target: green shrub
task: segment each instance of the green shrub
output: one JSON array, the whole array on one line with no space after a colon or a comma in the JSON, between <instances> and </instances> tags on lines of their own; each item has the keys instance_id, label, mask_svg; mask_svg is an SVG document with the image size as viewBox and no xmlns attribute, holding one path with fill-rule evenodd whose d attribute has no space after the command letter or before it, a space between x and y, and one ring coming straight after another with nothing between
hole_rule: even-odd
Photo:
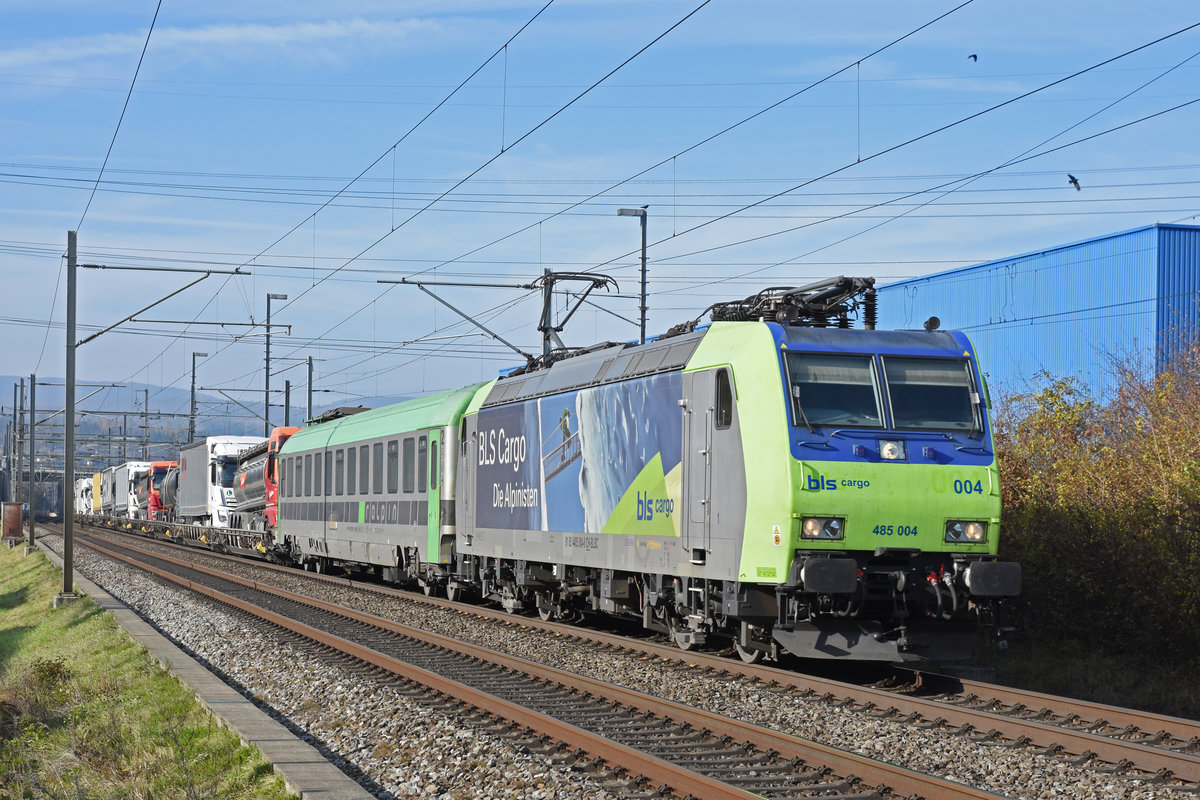
<instances>
[{"instance_id":1,"label":"green shrub","mask_svg":"<svg viewBox=\"0 0 1200 800\"><path fill-rule=\"evenodd\" d=\"M1119 390L1102 400L1090 395L1076 380L1042 376L1037 390L998 401L995 411L996 443L1004 487L1002 555L1023 563L1023 596L1015 605L1018 627L1036 640L1077 643L1096 653L1140 653L1146 658L1179 661L1200 652L1200 444L1200 348L1192 347L1154 378L1132 363L1118 364Z\"/></svg>"}]
</instances>

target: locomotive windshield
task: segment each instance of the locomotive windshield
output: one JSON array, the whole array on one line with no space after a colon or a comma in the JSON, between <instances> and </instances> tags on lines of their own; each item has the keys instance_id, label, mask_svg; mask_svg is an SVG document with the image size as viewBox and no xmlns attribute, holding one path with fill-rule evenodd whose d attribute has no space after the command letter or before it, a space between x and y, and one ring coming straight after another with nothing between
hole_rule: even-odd
<instances>
[{"instance_id":1,"label":"locomotive windshield","mask_svg":"<svg viewBox=\"0 0 1200 800\"><path fill-rule=\"evenodd\" d=\"M871 356L788 352L786 358L796 425L811 427L824 426L849 427L882 427L880 395Z\"/></svg>"},{"instance_id":2,"label":"locomotive windshield","mask_svg":"<svg viewBox=\"0 0 1200 800\"><path fill-rule=\"evenodd\" d=\"M884 356L883 362L895 429L942 429L970 431L979 429L976 396L968 361L964 359Z\"/></svg>"}]
</instances>

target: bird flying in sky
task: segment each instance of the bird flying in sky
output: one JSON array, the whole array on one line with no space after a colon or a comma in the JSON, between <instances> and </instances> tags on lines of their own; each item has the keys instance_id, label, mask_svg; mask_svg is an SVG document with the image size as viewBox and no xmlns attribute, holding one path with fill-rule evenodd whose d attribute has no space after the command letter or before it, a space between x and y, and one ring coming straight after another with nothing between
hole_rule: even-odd
<instances>
[{"instance_id":1,"label":"bird flying in sky","mask_svg":"<svg viewBox=\"0 0 1200 800\"><path fill-rule=\"evenodd\" d=\"M1081 188L1078 180L1074 175L1068 174L1068 181L1078 192Z\"/></svg>"},{"instance_id":2,"label":"bird flying in sky","mask_svg":"<svg viewBox=\"0 0 1200 800\"><path fill-rule=\"evenodd\" d=\"M972 61L977 62L978 58L978 54L971 54L967 57Z\"/></svg>"}]
</instances>

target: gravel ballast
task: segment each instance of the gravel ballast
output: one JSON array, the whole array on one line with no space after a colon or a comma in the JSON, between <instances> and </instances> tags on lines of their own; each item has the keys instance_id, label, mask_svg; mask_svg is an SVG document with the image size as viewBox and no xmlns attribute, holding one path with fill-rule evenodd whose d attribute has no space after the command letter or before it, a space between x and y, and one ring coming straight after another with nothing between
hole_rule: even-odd
<instances>
[{"instance_id":1,"label":"gravel ballast","mask_svg":"<svg viewBox=\"0 0 1200 800\"><path fill-rule=\"evenodd\" d=\"M439 797L616 798L581 772L557 766L513 743L465 724L460 717L428 708L373 680L321 662L267 630L231 616L207 600L194 598L107 558L76 548L76 568L256 697L299 730L368 779L359 781L382 797ZM313 581L302 573L266 572L250 562L234 565L193 551L192 560L217 562L230 573L496 650L739 719L1014 798L1083 798L1098 800L1195 800L1196 795L1121 775L1106 774L1030 748L980 743L953 731L919 728L759 684L734 681L631 654L605 651L603 656L562 638L374 592ZM45 537L56 549L61 539Z\"/></svg>"}]
</instances>

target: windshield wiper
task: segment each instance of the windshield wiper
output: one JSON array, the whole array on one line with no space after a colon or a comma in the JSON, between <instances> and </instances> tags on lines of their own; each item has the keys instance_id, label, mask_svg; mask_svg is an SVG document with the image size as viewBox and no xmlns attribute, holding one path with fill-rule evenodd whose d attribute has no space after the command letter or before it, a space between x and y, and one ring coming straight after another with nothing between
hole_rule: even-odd
<instances>
[{"instance_id":1,"label":"windshield wiper","mask_svg":"<svg viewBox=\"0 0 1200 800\"><path fill-rule=\"evenodd\" d=\"M806 426L810 431L812 433L816 433L816 429L809 420L804 410L799 398L799 387L794 384L791 387L791 392L795 407L799 412Z\"/></svg>"}]
</instances>

